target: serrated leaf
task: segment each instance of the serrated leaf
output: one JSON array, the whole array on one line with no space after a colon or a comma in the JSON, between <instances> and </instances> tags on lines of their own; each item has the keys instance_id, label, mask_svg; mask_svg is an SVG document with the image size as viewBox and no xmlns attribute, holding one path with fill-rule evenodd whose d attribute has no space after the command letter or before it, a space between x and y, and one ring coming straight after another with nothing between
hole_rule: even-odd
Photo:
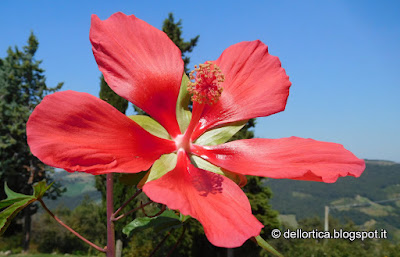
<instances>
[{"instance_id":1,"label":"serrated leaf","mask_svg":"<svg viewBox=\"0 0 400 257\"><path fill-rule=\"evenodd\" d=\"M37 199L32 196L31 198L27 198L17 202L15 202L7 208L1 212L0 213L0 235L2 235L10 224L12 220L20 211L33 202Z\"/></svg>"},{"instance_id":2,"label":"serrated leaf","mask_svg":"<svg viewBox=\"0 0 400 257\"><path fill-rule=\"evenodd\" d=\"M182 79L181 85L177 101L176 108L177 121L179 125L182 134L185 132L190 122L192 114L191 113L188 108L190 101L190 95L187 90L187 85L189 81L189 79L186 74L183 74Z\"/></svg>"},{"instance_id":3,"label":"serrated leaf","mask_svg":"<svg viewBox=\"0 0 400 257\"><path fill-rule=\"evenodd\" d=\"M169 134L165 128L160 124L156 121L150 117L145 115L134 115L130 116L127 116L134 121L140 126L151 134L158 137L166 139L171 139Z\"/></svg>"},{"instance_id":4,"label":"serrated leaf","mask_svg":"<svg viewBox=\"0 0 400 257\"><path fill-rule=\"evenodd\" d=\"M176 215L174 211L170 210L166 210L160 215L156 217L141 217L137 218L131 222L123 228L122 232L128 236L132 233L136 233L146 229L153 228L156 233L158 233L168 229L176 228L181 226L184 224L179 220L179 216Z\"/></svg>"},{"instance_id":5,"label":"serrated leaf","mask_svg":"<svg viewBox=\"0 0 400 257\"><path fill-rule=\"evenodd\" d=\"M247 122L247 120L243 121L240 121L232 123L229 124L229 125L213 129L207 131L198 138L194 143L194 144L203 145L216 145L221 144L226 142L244 126Z\"/></svg>"},{"instance_id":6,"label":"serrated leaf","mask_svg":"<svg viewBox=\"0 0 400 257\"><path fill-rule=\"evenodd\" d=\"M255 238L259 246L260 246L264 249L273 254L276 256L281 257L283 257L283 255L281 254L270 245L260 236L256 236Z\"/></svg>"},{"instance_id":7,"label":"serrated leaf","mask_svg":"<svg viewBox=\"0 0 400 257\"><path fill-rule=\"evenodd\" d=\"M27 195L26 195L12 191L8 186L6 182L4 185L4 190L7 196L7 199L12 199L21 197L23 198L29 196Z\"/></svg>"},{"instance_id":8,"label":"serrated leaf","mask_svg":"<svg viewBox=\"0 0 400 257\"><path fill-rule=\"evenodd\" d=\"M0 209L7 207L13 204L14 203L21 201L25 199L33 197L30 195L26 195L14 192L7 186L7 183L5 183L4 186L4 190L7 196L7 198L0 201Z\"/></svg>"},{"instance_id":9,"label":"serrated leaf","mask_svg":"<svg viewBox=\"0 0 400 257\"><path fill-rule=\"evenodd\" d=\"M144 184L153 180L156 180L175 168L177 161L177 154L175 153L171 153L169 154L165 154L163 155L157 160L154 163L145 177L139 182L138 187L139 188L141 188Z\"/></svg>"},{"instance_id":10,"label":"serrated leaf","mask_svg":"<svg viewBox=\"0 0 400 257\"><path fill-rule=\"evenodd\" d=\"M0 208L6 208L0 214L0 235L4 233L14 217L23 209L30 204L43 197L45 193L53 184L47 185L44 180L37 183L33 186L34 191L33 195L26 195L14 192L8 187L6 182L4 186L4 190L8 198L0 201Z\"/></svg>"},{"instance_id":11,"label":"serrated leaf","mask_svg":"<svg viewBox=\"0 0 400 257\"><path fill-rule=\"evenodd\" d=\"M0 209L6 208L7 207L15 203L29 198L30 200L31 196L29 196L22 198L23 197L19 198L9 199L5 199L1 201L0 202Z\"/></svg>"},{"instance_id":12,"label":"serrated leaf","mask_svg":"<svg viewBox=\"0 0 400 257\"><path fill-rule=\"evenodd\" d=\"M130 186L135 186L142 180L144 176L146 176L147 171L141 171L143 172L135 173L124 173L120 175L119 180L122 184Z\"/></svg>"},{"instance_id":13,"label":"serrated leaf","mask_svg":"<svg viewBox=\"0 0 400 257\"><path fill-rule=\"evenodd\" d=\"M230 172L225 170L220 167L216 166L200 157L193 155L190 158L192 162L192 164L198 168L212 172L225 176L232 180L241 187L245 186L247 182L247 178L243 175Z\"/></svg>"},{"instance_id":14,"label":"serrated leaf","mask_svg":"<svg viewBox=\"0 0 400 257\"><path fill-rule=\"evenodd\" d=\"M24 208L33 202L36 201L36 197L32 195L25 195L18 193L14 192L10 189L8 187L6 183L4 185L5 191L8 197L0 202L0 208L4 208L7 207L7 208L0 212L0 235L2 235L5 231L11 222L14 217Z\"/></svg>"},{"instance_id":15,"label":"serrated leaf","mask_svg":"<svg viewBox=\"0 0 400 257\"><path fill-rule=\"evenodd\" d=\"M33 186L34 190L34 192L33 196L37 198L38 199L42 198L45 193L53 184L54 183L52 183L48 185L47 184L45 180L43 180L37 183Z\"/></svg>"}]
</instances>

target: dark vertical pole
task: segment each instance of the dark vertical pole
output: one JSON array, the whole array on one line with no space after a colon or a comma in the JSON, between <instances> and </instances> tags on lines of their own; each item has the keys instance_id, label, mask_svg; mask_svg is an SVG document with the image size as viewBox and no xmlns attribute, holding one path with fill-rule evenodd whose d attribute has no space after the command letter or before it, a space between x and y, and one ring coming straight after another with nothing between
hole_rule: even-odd
<instances>
[{"instance_id":1,"label":"dark vertical pole","mask_svg":"<svg viewBox=\"0 0 400 257\"><path fill-rule=\"evenodd\" d=\"M115 236L114 225L112 219L114 210L113 201L113 177L112 173L108 173L106 177L106 187L107 215L107 257L115 257Z\"/></svg>"}]
</instances>

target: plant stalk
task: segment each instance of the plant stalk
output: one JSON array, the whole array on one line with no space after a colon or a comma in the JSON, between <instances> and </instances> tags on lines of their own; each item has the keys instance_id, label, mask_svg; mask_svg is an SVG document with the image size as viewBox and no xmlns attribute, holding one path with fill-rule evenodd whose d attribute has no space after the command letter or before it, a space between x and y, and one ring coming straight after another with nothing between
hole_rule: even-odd
<instances>
[{"instance_id":1,"label":"plant stalk","mask_svg":"<svg viewBox=\"0 0 400 257\"><path fill-rule=\"evenodd\" d=\"M139 195L142 191L141 189L138 189L134 195L130 198L118 209L117 210L113 215L114 217L119 214L119 212L123 210L131 201Z\"/></svg>"},{"instance_id":2,"label":"plant stalk","mask_svg":"<svg viewBox=\"0 0 400 257\"><path fill-rule=\"evenodd\" d=\"M118 221L118 220L123 218L127 216L132 213L144 208L146 206L154 202L150 200L150 201L144 204L142 204L138 207L131 210L126 213L119 215L121 216L116 217L115 218L113 214L113 216L112 221Z\"/></svg>"},{"instance_id":3,"label":"plant stalk","mask_svg":"<svg viewBox=\"0 0 400 257\"><path fill-rule=\"evenodd\" d=\"M97 250L101 252L106 252L106 250L96 245L88 240L71 228L64 223L56 216L49 210L45 204L42 199L38 199L42 206L49 214L51 216L61 225L71 232L76 236L86 243L91 246Z\"/></svg>"},{"instance_id":4,"label":"plant stalk","mask_svg":"<svg viewBox=\"0 0 400 257\"><path fill-rule=\"evenodd\" d=\"M115 233L113 219L114 214L113 197L113 174L109 172L106 176L106 193L107 215L107 241L106 256L109 257L115 257Z\"/></svg>"}]
</instances>

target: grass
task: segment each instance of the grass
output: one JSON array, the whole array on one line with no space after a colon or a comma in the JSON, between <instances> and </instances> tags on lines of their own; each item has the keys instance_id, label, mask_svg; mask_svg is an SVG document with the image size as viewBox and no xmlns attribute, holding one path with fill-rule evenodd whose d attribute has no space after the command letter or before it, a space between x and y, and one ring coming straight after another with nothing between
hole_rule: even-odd
<instances>
[{"instance_id":1,"label":"grass","mask_svg":"<svg viewBox=\"0 0 400 257\"><path fill-rule=\"evenodd\" d=\"M67 257L65 256L72 257L83 257L83 255L78 255L66 254L68 255L60 254L49 254L40 253L36 254L13 254L8 256L15 257Z\"/></svg>"},{"instance_id":2,"label":"grass","mask_svg":"<svg viewBox=\"0 0 400 257\"><path fill-rule=\"evenodd\" d=\"M54 257L65 257L65 255L61 254L13 254L8 256L15 257L51 257L49 256ZM75 257L75 255L68 255L71 257Z\"/></svg>"}]
</instances>

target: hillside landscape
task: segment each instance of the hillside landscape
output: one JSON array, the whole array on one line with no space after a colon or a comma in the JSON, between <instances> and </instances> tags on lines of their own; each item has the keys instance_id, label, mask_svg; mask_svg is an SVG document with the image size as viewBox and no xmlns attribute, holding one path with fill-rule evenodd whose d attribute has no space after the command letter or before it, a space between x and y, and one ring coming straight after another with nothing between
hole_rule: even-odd
<instances>
[{"instance_id":1,"label":"hillside landscape","mask_svg":"<svg viewBox=\"0 0 400 257\"><path fill-rule=\"evenodd\" d=\"M389 238L395 239L400 239L400 164L388 161L374 160L366 160L366 169L362 175L358 178L349 177L343 178L339 178L336 183L330 184L315 182L288 180L278 180L270 179L266 180L265 185L270 187L273 193L273 197L271 201L272 207L277 210L283 215L284 219L291 220L292 225L298 220L308 217L317 216L323 219L324 215L325 206L329 206L329 215L333 218L338 219L344 222L351 220L356 224L367 229L379 229L383 228L387 229Z\"/></svg>"},{"instance_id":2,"label":"hillside landscape","mask_svg":"<svg viewBox=\"0 0 400 257\"><path fill-rule=\"evenodd\" d=\"M94 176L86 173L76 172L72 173L62 170L57 170L52 176L54 180L62 185L66 190L61 197L56 200L52 200L46 199L45 200L49 207L54 209L61 206L66 207L72 210L76 207L81 203L85 196L88 196L95 201L101 203L101 194L96 190L95 185L95 180Z\"/></svg>"},{"instance_id":3,"label":"hillside landscape","mask_svg":"<svg viewBox=\"0 0 400 257\"><path fill-rule=\"evenodd\" d=\"M386 228L390 239L400 239L400 164L388 161L374 160L366 160L366 171L358 178L349 177L339 178L336 183L330 184L315 182L288 180L265 179L265 185L271 188L273 195L271 202L272 207L280 213L283 221L287 222L294 227L298 220L315 216L323 218L325 206L329 206L331 217L345 222L349 220L368 230ZM57 201L47 201L52 208L62 205L72 209L78 205L84 197L88 196L97 202L101 202L101 196L94 186L94 176L84 173L69 173L65 171L57 171L54 175L54 179L66 187L67 191Z\"/></svg>"}]
</instances>

